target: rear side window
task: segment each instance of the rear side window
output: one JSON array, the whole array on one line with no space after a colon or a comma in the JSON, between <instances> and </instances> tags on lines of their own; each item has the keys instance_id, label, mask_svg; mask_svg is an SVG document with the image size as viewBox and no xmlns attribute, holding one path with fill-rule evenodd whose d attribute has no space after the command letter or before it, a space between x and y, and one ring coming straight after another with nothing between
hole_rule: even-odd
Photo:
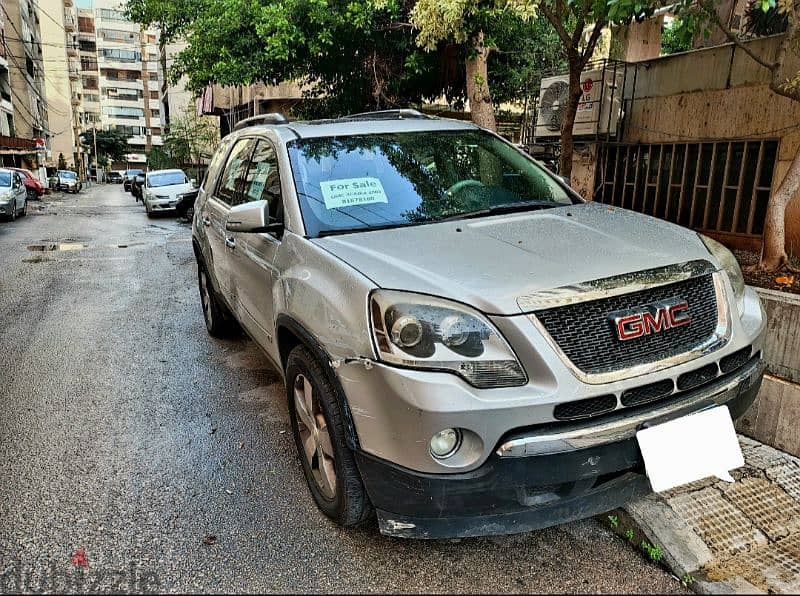
<instances>
[{"instance_id":1,"label":"rear side window","mask_svg":"<svg viewBox=\"0 0 800 596\"><path fill-rule=\"evenodd\" d=\"M239 184L244 175L249 162L249 158L255 142L253 139L241 139L235 143L220 177L218 183L216 196L224 202L230 205L234 205Z\"/></svg>"},{"instance_id":2,"label":"rear side window","mask_svg":"<svg viewBox=\"0 0 800 596\"><path fill-rule=\"evenodd\" d=\"M231 138L227 138L223 139L213 156L206 173L202 186L205 192L209 192L213 189L210 187L206 187L207 182L212 185L212 186L230 146Z\"/></svg>"}]
</instances>

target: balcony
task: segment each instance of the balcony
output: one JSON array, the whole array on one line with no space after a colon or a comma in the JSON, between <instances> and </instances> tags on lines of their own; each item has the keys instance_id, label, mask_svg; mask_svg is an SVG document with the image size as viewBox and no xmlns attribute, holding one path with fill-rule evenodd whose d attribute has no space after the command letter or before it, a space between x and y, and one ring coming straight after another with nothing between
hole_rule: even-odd
<instances>
[{"instance_id":1,"label":"balcony","mask_svg":"<svg viewBox=\"0 0 800 596\"><path fill-rule=\"evenodd\" d=\"M75 80L79 79L81 75L81 68L80 63L75 60L70 59L68 66L68 73L70 79Z\"/></svg>"},{"instance_id":2,"label":"balcony","mask_svg":"<svg viewBox=\"0 0 800 596\"><path fill-rule=\"evenodd\" d=\"M69 33L70 32L75 32L77 27L77 21L74 15L65 12L63 21L64 25L64 30Z\"/></svg>"},{"instance_id":3,"label":"balcony","mask_svg":"<svg viewBox=\"0 0 800 596\"><path fill-rule=\"evenodd\" d=\"M71 102L73 106L77 106L81 105L81 98L80 94L74 93L73 92Z\"/></svg>"},{"instance_id":4,"label":"balcony","mask_svg":"<svg viewBox=\"0 0 800 596\"><path fill-rule=\"evenodd\" d=\"M32 152L35 151L35 143L33 139L19 138L0 135L0 148L16 150L28 150Z\"/></svg>"},{"instance_id":5,"label":"balcony","mask_svg":"<svg viewBox=\"0 0 800 596\"><path fill-rule=\"evenodd\" d=\"M64 7L70 8L73 7L73 0L63 0L63 3Z\"/></svg>"},{"instance_id":6,"label":"balcony","mask_svg":"<svg viewBox=\"0 0 800 596\"><path fill-rule=\"evenodd\" d=\"M77 43L68 43L67 46L67 52L68 56L75 57L79 57L79 51L78 53Z\"/></svg>"}]
</instances>

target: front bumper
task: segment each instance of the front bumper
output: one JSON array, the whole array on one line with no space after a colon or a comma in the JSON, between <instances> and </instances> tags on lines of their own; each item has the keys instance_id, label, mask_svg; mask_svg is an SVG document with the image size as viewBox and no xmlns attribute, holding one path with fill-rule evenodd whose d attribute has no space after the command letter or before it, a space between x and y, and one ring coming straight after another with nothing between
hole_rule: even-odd
<instances>
[{"instance_id":1,"label":"front bumper","mask_svg":"<svg viewBox=\"0 0 800 596\"><path fill-rule=\"evenodd\" d=\"M170 211L175 210L178 202L177 199L147 199L147 207L152 211Z\"/></svg>"},{"instance_id":2,"label":"front bumper","mask_svg":"<svg viewBox=\"0 0 800 596\"><path fill-rule=\"evenodd\" d=\"M609 510L650 491L635 433L643 426L657 424L717 405L727 405L734 419L741 416L757 396L765 368L761 360L754 358L734 374L726 376L659 409L649 409L645 415L630 411L599 424L522 429L508 435L480 468L457 474L429 474L412 471L363 452L357 452L357 460L367 492L377 511L381 532L388 535L412 538L460 537L524 532L588 517ZM534 445L533 451L518 447Z\"/></svg>"}]
</instances>

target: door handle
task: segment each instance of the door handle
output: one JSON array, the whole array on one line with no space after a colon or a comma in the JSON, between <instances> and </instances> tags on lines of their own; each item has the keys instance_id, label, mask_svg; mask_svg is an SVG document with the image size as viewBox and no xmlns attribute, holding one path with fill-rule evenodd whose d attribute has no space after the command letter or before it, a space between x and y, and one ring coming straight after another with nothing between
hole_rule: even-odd
<instances>
[{"instance_id":1,"label":"door handle","mask_svg":"<svg viewBox=\"0 0 800 596\"><path fill-rule=\"evenodd\" d=\"M206 217L203 217L202 220L203 225L208 227L209 226L211 225L211 221L210 218Z\"/></svg>"},{"instance_id":2,"label":"door handle","mask_svg":"<svg viewBox=\"0 0 800 596\"><path fill-rule=\"evenodd\" d=\"M227 246L232 249L235 249L236 245L236 241L234 237L230 236L232 237L226 237L225 242L226 246Z\"/></svg>"}]
</instances>

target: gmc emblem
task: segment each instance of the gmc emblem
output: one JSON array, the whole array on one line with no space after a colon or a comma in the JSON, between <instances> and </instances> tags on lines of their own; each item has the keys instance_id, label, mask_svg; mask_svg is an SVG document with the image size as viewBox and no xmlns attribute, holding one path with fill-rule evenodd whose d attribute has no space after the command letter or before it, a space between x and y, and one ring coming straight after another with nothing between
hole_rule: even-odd
<instances>
[{"instance_id":1,"label":"gmc emblem","mask_svg":"<svg viewBox=\"0 0 800 596\"><path fill-rule=\"evenodd\" d=\"M687 325L691 322L692 318L689 312L689 305L687 301L678 299L669 300L642 306L634 309L611 313L610 319L619 340L626 341L661 332L670 329Z\"/></svg>"}]
</instances>

